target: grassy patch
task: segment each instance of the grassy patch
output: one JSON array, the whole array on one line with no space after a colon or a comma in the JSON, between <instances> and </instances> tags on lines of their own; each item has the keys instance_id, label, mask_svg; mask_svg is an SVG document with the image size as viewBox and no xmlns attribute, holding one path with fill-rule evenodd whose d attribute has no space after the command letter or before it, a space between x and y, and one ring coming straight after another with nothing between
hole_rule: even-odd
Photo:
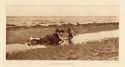
<instances>
[{"instance_id":1,"label":"grassy patch","mask_svg":"<svg viewBox=\"0 0 125 67\"><path fill-rule=\"evenodd\" d=\"M26 43L29 38L29 37L33 36L31 37L38 37L42 38L49 34L50 34L54 33L56 28L61 28L65 30L66 33L66 30L70 27L72 27L74 31L73 35L74 33L74 35L88 33L103 31L113 30L118 29L119 25L118 23L94 23L92 24L86 24L72 25L73 24L65 25L66 24L59 26L54 26L56 25L48 26L39 26L25 27L21 26L23 27L17 27L7 28L6 34L7 38L7 44L22 43ZM66 36L65 34L64 36Z\"/></svg>"},{"instance_id":2,"label":"grassy patch","mask_svg":"<svg viewBox=\"0 0 125 67\"><path fill-rule=\"evenodd\" d=\"M6 59L9 60L107 60L113 57L116 57L116 59L111 59L114 60L118 60L118 46L119 42L118 38L109 38L111 39L104 40L100 42L96 41L97 42L89 42L85 44L81 44L66 46L54 46L50 45L46 46L49 48L37 49L29 50L17 53L10 54L6 54Z\"/></svg>"}]
</instances>

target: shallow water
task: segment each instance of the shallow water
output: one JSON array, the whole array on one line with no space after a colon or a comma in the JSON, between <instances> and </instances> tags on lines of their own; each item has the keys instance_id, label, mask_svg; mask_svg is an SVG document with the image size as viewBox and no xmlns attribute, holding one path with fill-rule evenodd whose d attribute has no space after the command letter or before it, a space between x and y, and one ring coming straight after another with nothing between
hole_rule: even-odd
<instances>
[{"instance_id":1,"label":"shallow water","mask_svg":"<svg viewBox=\"0 0 125 67\"><path fill-rule=\"evenodd\" d=\"M97 41L101 41L105 39L111 38L115 38L119 36L119 30L114 30L110 31L105 31L93 33L81 34L74 36L74 38L72 40L73 43L76 44L80 44L88 42ZM7 53L11 53L15 52L24 51L30 49L43 48L48 48L44 45L39 45L33 46L29 46L26 44L8 44L6 47L6 51Z\"/></svg>"},{"instance_id":2,"label":"shallow water","mask_svg":"<svg viewBox=\"0 0 125 67\"><path fill-rule=\"evenodd\" d=\"M93 33L81 34L80 34L76 36L74 36L74 38L72 40L73 43L76 44L80 44L88 42L97 41L101 41L105 39L111 38L115 38L119 36L119 30L114 30L110 31L105 31Z\"/></svg>"}]
</instances>

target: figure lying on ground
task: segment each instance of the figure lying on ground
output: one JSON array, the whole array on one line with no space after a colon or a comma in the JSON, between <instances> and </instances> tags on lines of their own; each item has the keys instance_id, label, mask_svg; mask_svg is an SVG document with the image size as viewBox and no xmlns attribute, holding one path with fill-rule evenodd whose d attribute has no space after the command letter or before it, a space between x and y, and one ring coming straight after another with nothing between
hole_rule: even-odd
<instances>
[{"instance_id":1,"label":"figure lying on ground","mask_svg":"<svg viewBox=\"0 0 125 67\"><path fill-rule=\"evenodd\" d=\"M69 44L73 44L72 43L71 39L73 38L73 32L72 28L70 28L67 30L68 36Z\"/></svg>"},{"instance_id":2,"label":"figure lying on ground","mask_svg":"<svg viewBox=\"0 0 125 67\"><path fill-rule=\"evenodd\" d=\"M62 35L64 31L65 30L60 30L57 28L55 32L55 33L48 35L43 38L33 38L31 37L29 41L28 39L28 45L37 45L35 44L39 45L37 44L44 45L55 45L68 44L68 43L64 38L63 40ZM70 29L69 28L67 33L69 34L68 39L70 43L71 41L72 37L73 39L72 30Z\"/></svg>"}]
</instances>

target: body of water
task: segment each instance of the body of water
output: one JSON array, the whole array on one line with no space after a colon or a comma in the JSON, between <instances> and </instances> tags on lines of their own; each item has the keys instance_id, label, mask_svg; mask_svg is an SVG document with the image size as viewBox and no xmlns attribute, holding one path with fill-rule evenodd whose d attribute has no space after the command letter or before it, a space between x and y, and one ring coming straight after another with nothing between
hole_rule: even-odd
<instances>
[{"instance_id":1,"label":"body of water","mask_svg":"<svg viewBox=\"0 0 125 67\"><path fill-rule=\"evenodd\" d=\"M114 23L119 22L119 17L117 16L7 16L7 25L23 26L29 26L42 25L43 26L54 25L69 24L75 24L73 25L81 24L96 23Z\"/></svg>"}]
</instances>

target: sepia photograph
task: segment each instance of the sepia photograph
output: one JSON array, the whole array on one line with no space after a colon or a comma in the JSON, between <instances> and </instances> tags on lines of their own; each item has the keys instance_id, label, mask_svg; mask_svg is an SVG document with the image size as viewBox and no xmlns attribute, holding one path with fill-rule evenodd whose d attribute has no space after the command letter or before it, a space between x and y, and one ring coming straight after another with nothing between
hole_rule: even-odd
<instances>
[{"instance_id":1,"label":"sepia photograph","mask_svg":"<svg viewBox=\"0 0 125 67\"><path fill-rule=\"evenodd\" d=\"M120 6L118 5L51 5L41 4L37 5L19 4L12 3L7 5L6 6L6 60L69 60L98 61L119 61L119 22Z\"/></svg>"}]
</instances>

